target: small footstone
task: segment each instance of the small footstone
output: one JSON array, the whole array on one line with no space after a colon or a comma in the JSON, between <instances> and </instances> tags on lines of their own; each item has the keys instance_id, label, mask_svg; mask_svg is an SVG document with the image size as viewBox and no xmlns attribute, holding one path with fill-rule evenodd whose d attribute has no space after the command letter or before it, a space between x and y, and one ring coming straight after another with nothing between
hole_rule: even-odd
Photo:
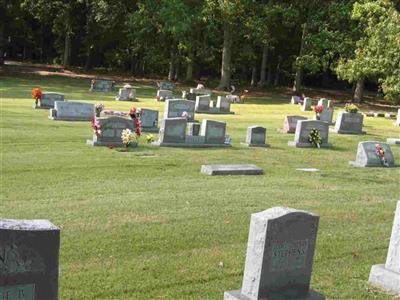
<instances>
[{"instance_id":1,"label":"small footstone","mask_svg":"<svg viewBox=\"0 0 400 300\"><path fill-rule=\"evenodd\" d=\"M299 171L310 172L318 172L319 170L320 169L312 168L298 168L295 170Z\"/></svg>"},{"instance_id":2,"label":"small footstone","mask_svg":"<svg viewBox=\"0 0 400 300\"><path fill-rule=\"evenodd\" d=\"M214 176L215 175L260 175L264 174L264 170L260 168L255 165L251 164L240 164L238 165L202 165L201 169L201 173L208 175Z\"/></svg>"}]
</instances>

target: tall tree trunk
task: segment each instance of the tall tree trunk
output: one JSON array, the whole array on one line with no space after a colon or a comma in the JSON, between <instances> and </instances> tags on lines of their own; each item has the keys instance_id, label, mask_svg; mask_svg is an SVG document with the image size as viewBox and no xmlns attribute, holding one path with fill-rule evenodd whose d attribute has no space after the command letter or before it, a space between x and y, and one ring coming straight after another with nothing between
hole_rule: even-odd
<instances>
[{"instance_id":1,"label":"tall tree trunk","mask_svg":"<svg viewBox=\"0 0 400 300\"><path fill-rule=\"evenodd\" d=\"M193 69L194 53L192 49L190 49L189 52L187 64L186 75L186 81L190 81L193 80Z\"/></svg>"},{"instance_id":2,"label":"tall tree trunk","mask_svg":"<svg viewBox=\"0 0 400 300\"><path fill-rule=\"evenodd\" d=\"M253 66L252 71L251 82L251 86L255 86L256 85L257 75L257 70L256 66Z\"/></svg>"},{"instance_id":3,"label":"tall tree trunk","mask_svg":"<svg viewBox=\"0 0 400 300\"><path fill-rule=\"evenodd\" d=\"M299 65L296 68L296 73L293 88L293 92L298 93L300 93L302 84L303 74L303 67ZM305 47L305 39L307 32L307 24L306 22L303 26L302 36L300 50L299 56L296 58L298 59L304 55Z\"/></svg>"},{"instance_id":4,"label":"tall tree trunk","mask_svg":"<svg viewBox=\"0 0 400 300\"><path fill-rule=\"evenodd\" d=\"M269 86L272 84L273 77L272 66L271 68L271 63L268 64L268 69L267 78L266 85Z\"/></svg>"},{"instance_id":5,"label":"tall tree trunk","mask_svg":"<svg viewBox=\"0 0 400 300\"><path fill-rule=\"evenodd\" d=\"M4 63L3 59L4 57L5 47L4 30L4 25L2 24L0 24L0 65L3 65Z\"/></svg>"},{"instance_id":6,"label":"tall tree trunk","mask_svg":"<svg viewBox=\"0 0 400 300\"><path fill-rule=\"evenodd\" d=\"M175 55L173 50L171 48L170 54L169 71L168 76L168 80L173 80L174 74L174 61L175 57L174 57Z\"/></svg>"},{"instance_id":7,"label":"tall tree trunk","mask_svg":"<svg viewBox=\"0 0 400 300\"><path fill-rule=\"evenodd\" d=\"M84 68L86 71L91 69L92 65L92 52L94 51L92 51L94 47L93 45L90 45L87 51L85 66Z\"/></svg>"},{"instance_id":8,"label":"tall tree trunk","mask_svg":"<svg viewBox=\"0 0 400 300\"><path fill-rule=\"evenodd\" d=\"M222 55L221 76L220 82L217 88L222 89L229 88L229 86L231 78L231 62L232 46L233 38L232 29L232 25L228 24L225 24L224 29L224 35L223 50Z\"/></svg>"},{"instance_id":9,"label":"tall tree trunk","mask_svg":"<svg viewBox=\"0 0 400 300\"><path fill-rule=\"evenodd\" d=\"M63 64L65 67L70 65L71 61L71 36L69 32L67 32L65 36L64 54Z\"/></svg>"},{"instance_id":10,"label":"tall tree trunk","mask_svg":"<svg viewBox=\"0 0 400 300\"><path fill-rule=\"evenodd\" d=\"M363 101L364 89L365 78L363 77L357 81L356 86L353 97L353 102L360 103Z\"/></svg>"},{"instance_id":11,"label":"tall tree trunk","mask_svg":"<svg viewBox=\"0 0 400 300\"><path fill-rule=\"evenodd\" d=\"M175 65L175 67L174 80L178 80L180 68L180 64L178 61Z\"/></svg>"},{"instance_id":12,"label":"tall tree trunk","mask_svg":"<svg viewBox=\"0 0 400 300\"><path fill-rule=\"evenodd\" d=\"M261 64L260 75L260 80L258 83L258 85L262 87L266 85L266 71L268 55L268 46L264 44L263 51Z\"/></svg>"},{"instance_id":13,"label":"tall tree trunk","mask_svg":"<svg viewBox=\"0 0 400 300\"><path fill-rule=\"evenodd\" d=\"M278 86L279 85L280 71L280 66L282 61L282 57L280 55L278 58L278 63L276 69L275 77L274 82L274 86Z\"/></svg>"}]
</instances>

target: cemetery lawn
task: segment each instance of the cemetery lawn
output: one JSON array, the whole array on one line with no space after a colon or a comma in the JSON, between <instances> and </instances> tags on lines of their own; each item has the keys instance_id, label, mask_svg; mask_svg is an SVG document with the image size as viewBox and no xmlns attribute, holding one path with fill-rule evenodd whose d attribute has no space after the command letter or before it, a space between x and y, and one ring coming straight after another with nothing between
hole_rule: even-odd
<instances>
[{"instance_id":1,"label":"cemetery lawn","mask_svg":"<svg viewBox=\"0 0 400 300\"><path fill-rule=\"evenodd\" d=\"M64 93L67 99L95 103L102 102L108 109L127 110L132 106L163 110L163 103L155 102L156 87L135 84L140 103L114 102L115 93L89 93L90 79L22 74L7 75L4 71L0 77L1 123L1 179L0 218L47 219L61 227L60 281L60 299L222 299L225 290L240 289L245 260L250 214L276 206L287 206L312 212L321 216L315 256L311 287L331 299L393 299L391 295L368 284L371 265L385 263L396 203L400 198L400 168L352 168L347 161L355 159L358 142L368 140L386 141L387 137L399 137L400 129L393 126L394 120L366 117L364 123L367 136L329 134L333 149L299 149L287 146L287 142L294 139L294 135L277 133L285 115L313 116L313 112L301 112L299 106L288 104L289 98L278 94L249 99L246 104L232 104L235 115L197 115L197 120L208 118L227 122L227 131L233 138L233 147L229 149L194 149L158 148L147 145L143 137L138 148L130 152L85 145L93 134L89 122L69 122L48 120L49 111L32 109L31 88L39 87L43 90ZM234 164L253 163L266 170L263 176L210 177L200 174L201 164ZM247 126L259 125L267 127L267 141L272 148L242 148L239 143L245 140ZM320 173L297 172L295 168L319 168ZM400 147L391 145L396 161L400 164ZM342 108L335 107L335 116Z\"/></svg>"}]
</instances>

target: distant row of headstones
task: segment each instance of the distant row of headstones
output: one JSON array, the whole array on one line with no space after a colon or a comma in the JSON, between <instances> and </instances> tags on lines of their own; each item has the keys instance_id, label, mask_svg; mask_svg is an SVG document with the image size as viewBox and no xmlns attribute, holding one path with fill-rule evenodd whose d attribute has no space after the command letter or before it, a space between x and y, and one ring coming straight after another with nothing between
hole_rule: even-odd
<instances>
[{"instance_id":1,"label":"distant row of headstones","mask_svg":"<svg viewBox=\"0 0 400 300\"><path fill-rule=\"evenodd\" d=\"M309 212L283 207L275 207L261 212L252 214L250 224L242 285L240 290L226 291L224 295L224 300L291 299L325 299L324 295L310 289L314 256L319 225L319 216ZM55 300L59 298L58 288L59 270L60 229L46 220L16 220L0 219L0 299L15 300L38 300L42 299ZM397 205L387 257L386 263L372 266L369 279L372 284L400 295L400 200Z\"/></svg>"}]
</instances>

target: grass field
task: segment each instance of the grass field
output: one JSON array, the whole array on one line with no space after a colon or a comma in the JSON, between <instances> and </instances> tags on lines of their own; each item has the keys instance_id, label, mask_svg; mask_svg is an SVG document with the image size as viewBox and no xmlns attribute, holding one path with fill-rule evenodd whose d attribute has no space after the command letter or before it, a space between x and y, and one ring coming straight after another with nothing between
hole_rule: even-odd
<instances>
[{"instance_id":1,"label":"grass field","mask_svg":"<svg viewBox=\"0 0 400 300\"><path fill-rule=\"evenodd\" d=\"M89 79L66 78L23 74L11 76L4 72L0 79L1 117L1 192L0 218L48 219L61 228L60 299L222 299L224 290L240 289L245 260L250 214L275 206L287 206L313 212L321 216L311 286L329 299L392 299L391 295L369 285L367 281L371 265L385 262L396 202L400 199L400 168L386 169L382 168L366 169L349 167L348 160L354 160L358 141L371 140L385 141L387 137L399 137L400 129L393 126L393 120L382 118L365 118L366 136L329 134L333 149L295 149L286 145L295 136L277 133L285 115L297 114L313 117L311 112L302 113L298 106L289 105L286 97L278 96L251 99L245 104L232 104L235 115L197 115L198 119L210 118L227 122L227 132L233 137L232 149L186 149L158 148L146 145L144 141L133 152L121 152L103 147L89 147L84 142L93 135L89 122L66 122L48 120L48 110L33 110L30 92L33 87L64 93L67 99L106 104L106 108L128 110L132 105L163 110L163 104L154 101L155 87L136 85L139 103L121 103L114 101L114 93L89 93ZM216 163L253 163L265 169L264 176L208 177L200 174L200 165ZM267 138L272 147L266 149L242 148L239 143L244 140L247 127L255 124L267 127ZM318 173L306 173L294 170L301 167L320 168ZM400 163L400 147L392 146L395 159Z\"/></svg>"}]
</instances>

